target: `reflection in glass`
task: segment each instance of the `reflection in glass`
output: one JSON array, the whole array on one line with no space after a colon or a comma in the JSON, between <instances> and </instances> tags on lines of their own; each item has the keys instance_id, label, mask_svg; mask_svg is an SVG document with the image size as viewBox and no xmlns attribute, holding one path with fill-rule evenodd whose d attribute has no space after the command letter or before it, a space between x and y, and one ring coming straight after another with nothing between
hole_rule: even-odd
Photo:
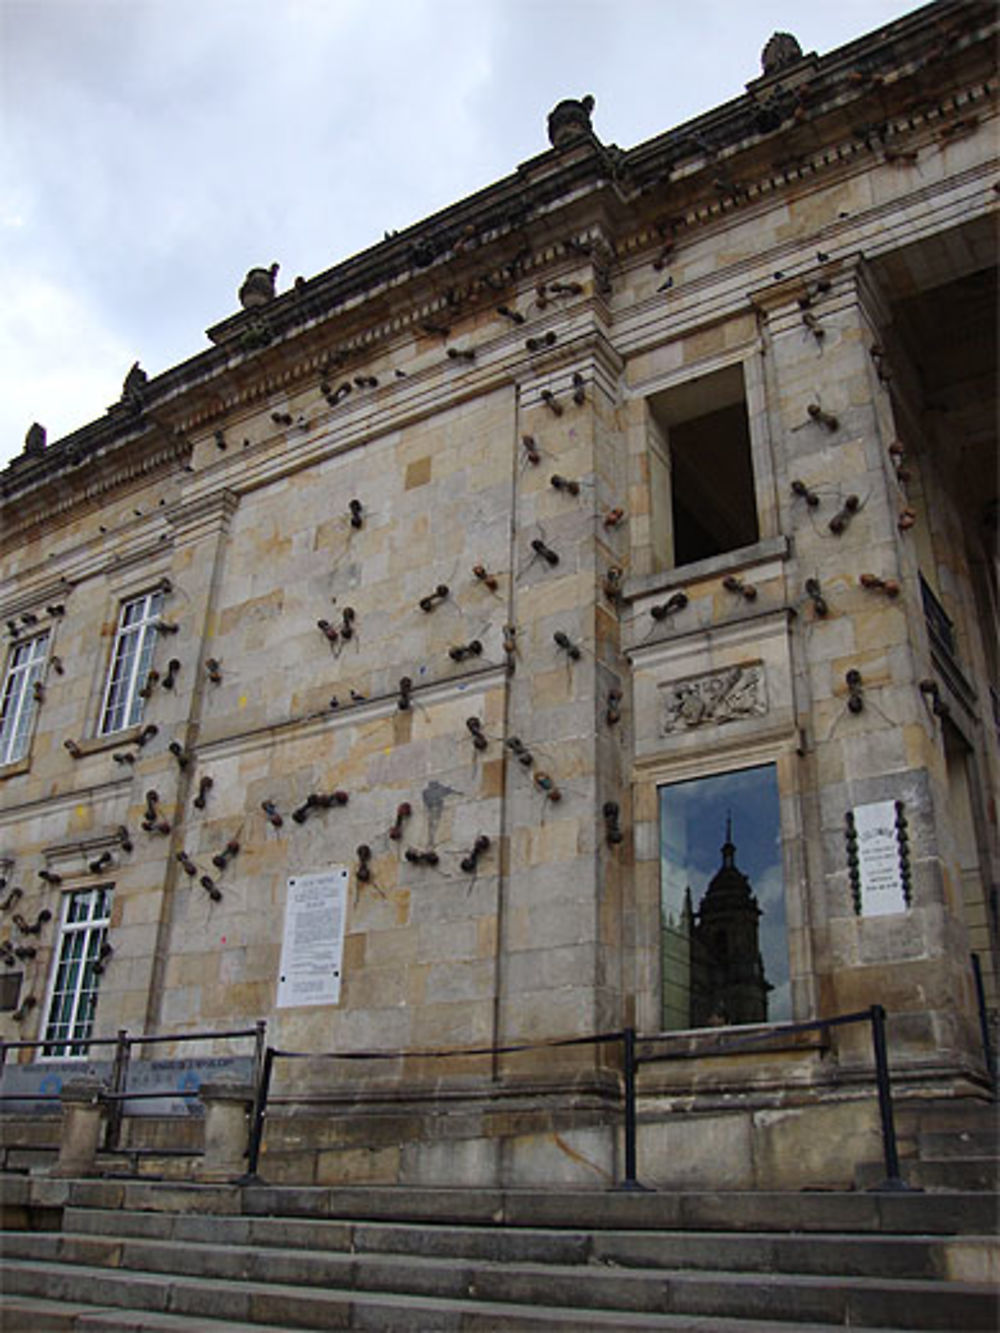
<instances>
[{"instance_id":1,"label":"reflection in glass","mask_svg":"<svg viewBox=\"0 0 1000 1333\"><path fill-rule=\"evenodd\" d=\"M774 767L769 765L662 787L660 794L661 874L662 1030L780 1021L791 1017L777 785Z\"/></svg>"}]
</instances>

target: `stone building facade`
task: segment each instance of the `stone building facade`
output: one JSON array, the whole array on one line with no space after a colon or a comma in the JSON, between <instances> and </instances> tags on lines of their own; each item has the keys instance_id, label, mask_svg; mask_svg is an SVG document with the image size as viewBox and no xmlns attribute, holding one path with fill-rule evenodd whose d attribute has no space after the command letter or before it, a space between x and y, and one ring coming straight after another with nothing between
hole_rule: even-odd
<instances>
[{"instance_id":1,"label":"stone building facade","mask_svg":"<svg viewBox=\"0 0 1000 1333\"><path fill-rule=\"evenodd\" d=\"M733 1021L693 1004L687 938L724 846L753 889L757 1029L885 1005L898 1095L982 1095L986 1077L971 952L995 1009L997 956L996 83L993 5L936 3L822 58L779 35L743 96L627 152L598 141L588 100L562 102L548 119L551 146L492 187L280 294L276 268L253 270L206 352L150 380L136 365L106 416L51 444L38 426L0 480L0 618L7 623L0 779L0 1037L47 1044L7 1052L3 1084L95 1059L87 1039L241 1029L265 1018L274 1048L393 1058L278 1062L264 1171L272 1178L599 1183L617 1170L620 1044L536 1045L635 1028L681 1058L641 1068L640 1174L659 1183L843 1183L845 1146L874 1136L870 1046L863 1026L761 1043L756 1053L712 1053ZM182 1143L191 1123L151 1115L127 1121L132 1143ZM148 1050L160 1060L224 1057L232 1046L211 1037ZM524 1045L533 1049L434 1057L422 1053ZM36 1131L12 1115L9 1135Z\"/></svg>"}]
</instances>

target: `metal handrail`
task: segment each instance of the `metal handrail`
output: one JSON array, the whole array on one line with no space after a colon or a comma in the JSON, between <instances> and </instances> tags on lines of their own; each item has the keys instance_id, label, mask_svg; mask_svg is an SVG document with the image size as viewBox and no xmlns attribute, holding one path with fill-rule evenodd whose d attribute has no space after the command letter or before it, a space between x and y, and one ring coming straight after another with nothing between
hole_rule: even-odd
<instances>
[{"instance_id":1,"label":"metal handrail","mask_svg":"<svg viewBox=\"0 0 1000 1333\"><path fill-rule=\"evenodd\" d=\"M642 1055L638 1056L639 1064L657 1063L675 1059L698 1058L707 1055L737 1053L752 1046L772 1043L776 1038L852 1024L869 1019L871 1010L866 1009L842 1015L793 1023L770 1025L766 1028L743 1037L720 1042L716 1039L708 1049L672 1053L666 1052L653 1055ZM664 1041L679 1038L680 1033L660 1032L649 1036L636 1039L645 1042ZM707 1038L715 1029L695 1030ZM688 1030L683 1035L690 1038L692 1032ZM799 1049L791 1046L786 1049Z\"/></svg>"},{"instance_id":2,"label":"metal handrail","mask_svg":"<svg viewBox=\"0 0 1000 1333\"><path fill-rule=\"evenodd\" d=\"M885 1026L886 1012L882 1005L872 1005L868 1009L820 1019L780 1025L744 1038L713 1045L711 1054L738 1053L761 1043L773 1041L776 1036L791 1035L866 1022L870 1023L886 1177L875 1189L883 1191L907 1191L911 1189L901 1178L894 1120ZM635 1055L633 1034L632 1059L632 1081L639 1066L679 1058L676 1054ZM626 1170L626 1185L635 1189L634 1182L630 1184ZM652 1040L663 1039L664 1034L657 1034ZM687 1058L698 1058L698 1052L693 1052ZM630 1046L626 1040L626 1060ZM626 1125L626 1146L628 1142L628 1129ZM626 1068L626 1088L628 1084L628 1072Z\"/></svg>"},{"instance_id":3,"label":"metal handrail","mask_svg":"<svg viewBox=\"0 0 1000 1333\"><path fill-rule=\"evenodd\" d=\"M508 1045L409 1051L300 1052L282 1050L269 1046L265 1049L252 1110L247 1154L248 1164L242 1183L259 1183L258 1170L274 1066L278 1059L359 1061L412 1059L417 1057L442 1059L475 1055L493 1056L515 1052L618 1042L622 1045L624 1176L616 1188L625 1191L645 1191L637 1176L637 1107L636 1076L639 1066L677 1057L638 1054L637 1042L664 1039L665 1033L642 1039L631 1026L619 1031L541 1042L525 1042ZM779 1036L866 1022L870 1025L881 1126L885 1178L875 1189L885 1191L907 1191L911 1189L901 1178L894 1120L885 1027L886 1010L879 1004L864 1010L806 1022L781 1025L713 1049L713 1054L744 1050Z\"/></svg>"},{"instance_id":4,"label":"metal handrail","mask_svg":"<svg viewBox=\"0 0 1000 1333\"><path fill-rule=\"evenodd\" d=\"M253 1028L233 1029L132 1036L126 1036L130 1045L148 1044L255 1036L262 1025L266 1027L265 1020L259 1020ZM46 1039L7 1041L0 1039L0 1069L5 1064L5 1051L21 1049L35 1049L47 1046L59 1045L116 1046L124 1029L117 1036L108 1038L64 1039Z\"/></svg>"},{"instance_id":5,"label":"metal handrail","mask_svg":"<svg viewBox=\"0 0 1000 1333\"><path fill-rule=\"evenodd\" d=\"M185 1098L198 1097L197 1090L128 1091L126 1085L132 1047L160 1044L213 1040L233 1040L248 1037L255 1038L252 1081L255 1087L259 1086L266 1036L266 1020L258 1020L253 1027L245 1028L130 1036L126 1029L120 1029L115 1037L89 1038L85 1041L43 1039L0 1042L0 1072L5 1066L7 1052L12 1050L39 1049L56 1045L98 1047L115 1047L110 1088L101 1097L110 1107L104 1142L105 1151L118 1148L126 1101ZM0 1093L0 1104L7 1102L60 1102L60 1093Z\"/></svg>"},{"instance_id":6,"label":"metal handrail","mask_svg":"<svg viewBox=\"0 0 1000 1333\"><path fill-rule=\"evenodd\" d=\"M623 1032L617 1031L578 1037L558 1039L532 1043L524 1042L498 1046L485 1046L381 1052L372 1051L350 1052L307 1052L285 1051L270 1047L266 1048L253 1106L247 1155L248 1165L244 1182L259 1181L258 1168L274 1061L279 1058L293 1059L355 1061L360 1060L391 1060L421 1058L451 1058L483 1055L493 1057L503 1054L518 1053L532 1050L602 1044L623 1039Z\"/></svg>"},{"instance_id":7,"label":"metal handrail","mask_svg":"<svg viewBox=\"0 0 1000 1333\"><path fill-rule=\"evenodd\" d=\"M994 1098L997 1093L997 1063L989 1028L989 1020L981 962L978 953L972 953L970 957L977 1003L977 1012L985 1066Z\"/></svg>"}]
</instances>

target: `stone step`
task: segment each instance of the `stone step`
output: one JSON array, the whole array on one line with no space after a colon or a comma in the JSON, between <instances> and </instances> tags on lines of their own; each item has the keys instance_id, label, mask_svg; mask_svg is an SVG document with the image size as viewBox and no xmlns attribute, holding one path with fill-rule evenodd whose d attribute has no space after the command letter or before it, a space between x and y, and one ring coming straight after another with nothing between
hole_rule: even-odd
<instances>
[{"instance_id":1,"label":"stone step","mask_svg":"<svg viewBox=\"0 0 1000 1333\"><path fill-rule=\"evenodd\" d=\"M987 1158L955 1158L934 1160L919 1160L913 1165L911 1183L927 1190L942 1191L962 1190L971 1191L989 1191L995 1194L1000 1185L1000 1171L996 1160Z\"/></svg>"},{"instance_id":2,"label":"stone step","mask_svg":"<svg viewBox=\"0 0 1000 1333\"><path fill-rule=\"evenodd\" d=\"M76 1330L100 1330L104 1333L138 1333L142 1330L162 1330L167 1333L177 1330L192 1330L189 1317L144 1311L131 1312L127 1310L76 1302L65 1303L23 1296L0 1295L0 1327L7 1333L72 1333ZM234 1323L227 1320L211 1321L211 1333L286 1333L286 1325Z\"/></svg>"},{"instance_id":3,"label":"stone step","mask_svg":"<svg viewBox=\"0 0 1000 1333\"><path fill-rule=\"evenodd\" d=\"M1000 1184L1000 1169L995 1158L955 1158L933 1160L911 1159L901 1162L901 1173L905 1182L913 1188L950 1195L956 1191L995 1194ZM882 1167L867 1163L857 1166L855 1178L858 1189L866 1189L878 1184L884 1174Z\"/></svg>"},{"instance_id":4,"label":"stone step","mask_svg":"<svg viewBox=\"0 0 1000 1333\"><path fill-rule=\"evenodd\" d=\"M58 1148L38 1147L27 1145L8 1145L3 1150L3 1171L26 1172L45 1169L54 1165L58 1158Z\"/></svg>"},{"instance_id":5,"label":"stone step","mask_svg":"<svg viewBox=\"0 0 1000 1333\"><path fill-rule=\"evenodd\" d=\"M351 1219L485 1225L603 1229L660 1229L696 1231L845 1232L895 1234L994 1234L997 1219L994 1191L926 1195L914 1193L694 1191L690 1192L548 1191L367 1186L306 1187L261 1185L245 1187L111 1180L65 1180L15 1176L3 1178L2 1217L20 1227L27 1212L37 1216L68 1206L169 1213Z\"/></svg>"},{"instance_id":6,"label":"stone step","mask_svg":"<svg viewBox=\"0 0 1000 1333\"><path fill-rule=\"evenodd\" d=\"M611 1264L623 1267L679 1267L702 1270L720 1267L733 1271L789 1272L851 1276L934 1278L956 1277L985 1282L993 1272L1000 1279L1000 1240L991 1236L962 1238L866 1236L833 1233L804 1237L784 1233L603 1231L486 1227L274 1218L210 1217L71 1208L64 1213L62 1233L255 1247L435 1256L508 1262Z\"/></svg>"},{"instance_id":7,"label":"stone step","mask_svg":"<svg viewBox=\"0 0 1000 1333\"><path fill-rule=\"evenodd\" d=\"M988 1158L994 1161L1000 1160L1000 1145L997 1134L992 1131L963 1131L959 1132L941 1131L929 1131L921 1133L918 1140L918 1154L921 1159L970 1158Z\"/></svg>"},{"instance_id":8,"label":"stone step","mask_svg":"<svg viewBox=\"0 0 1000 1333\"><path fill-rule=\"evenodd\" d=\"M252 1186L245 1189L241 1211L246 1215L333 1217L391 1221L403 1217L410 1221L592 1228L801 1232L861 1232L901 1234L992 1234L996 1227L996 1206L993 1192L931 1196L904 1193L719 1191L630 1193L613 1191L481 1191L414 1189L403 1187L300 1187Z\"/></svg>"},{"instance_id":9,"label":"stone step","mask_svg":"<svg viewBox=\"0 0 1000 1333\"><path fill-rule=\"evenodd\" d=\"M481 1304L472 1309L467 1304L441 1301L392 1302L351 1305L349 1324L313 1324L312 1328L333 1327L379 1330L389 1333L513 1333L544 1330L548 1333L574 1333L581 1329L614 1329L626 1333L660 1330L664 1333L789 1333L788 1321L750 1320L664 1314L623 1316L620 1312L582 1311L567 1312L540 1308L527 1310L498 1303ZM63 1303L22 1296L0 1296L0 1325L6 1333L140 1333L192 1333L191 1315L111 1308L77 1302ZM201 1318L198 1325L210 1333L288 1333L290 1325ZM829 1324L796 1323L796 1333L829 1333ZM883 1326L877 1333L907 1333Z\"/></svg>"},{"instance_id":10,"label":"stone step","mask_svg":"<svg viewBox=\"0 0 1000 1333\"><path fill-rule=\"evenodd\" d=\"M156 1149L123 1149L97 1153L97 1170L103 1175L156 1180L177 1181L190 1181L195 1164L203 1157L203 1152L181 1149L170 1150Z\"/></svg>"},{"instance_id":11,"label":"stone step","mask_svg":"<svg viewBox=\"0 0 1000 1333\"><path fill-rule=\"evenodd\" d=\"M915 1329L996 1329L1000 1308L996 1290L985 1284L898 1279L728 1272L527 1263L508 1264L394 1255L364 1255L226 1246L42 1233L12 1233L5 1237L4 1290L21 1294L165 1309L169 1293L228 1292L235 1305L216 1308L195 1303L187 1312L206 1316L231 1315L253 1295L254 1318L273 1319L266 1291L293 1290L306 1303L339 1294L340 1300L369 1300L385 1295L579 1309L787 1320L869 1327L892 1325ZM134 1285L135 1293L126 1299L123 1292Z\"/></svg>"},{"instance_id":12,"label":"stone step","mask_svg":"<svg viewBox=\"0 0 1000 1333\"><path fill-rule=\"evenodd\" d=\"M898 1130L902 1133L941 1131L946 1132L981 1131L996 1136L1000 1127L1000 1110L996 1103L963 1099L952 1099L924 1102L897 1102L895 1108L895 1119Z\"/></svg>"}]
</instances>

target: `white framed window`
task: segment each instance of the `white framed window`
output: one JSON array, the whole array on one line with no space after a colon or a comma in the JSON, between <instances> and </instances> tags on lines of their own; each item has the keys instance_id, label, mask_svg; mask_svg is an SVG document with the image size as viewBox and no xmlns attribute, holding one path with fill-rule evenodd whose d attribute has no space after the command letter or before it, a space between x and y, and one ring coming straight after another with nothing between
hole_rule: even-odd
<instances>
[{"instance_id":1,"label":"white framed window","mask_svg":"<svg viewBox=\"0 0 1000 1333\"><path fill-rule=\"evenodd\" d=\"M156 625L163 602L163 591L155 590L125 601L122 605L100 717L99 734L106 735L134 726L141 721L145 701L141 693L150 669L157 636Z\"/></svg>"},{"instance_id":2,"label":"white framed window","mask_svg":"<svg viewBox=\"0 0 1000 1333\"><path fill-rule=\"evenodd\" d=\"M111 910L112 885L106 884L97 887L72 891L64 895L59 945L51 984L43 1038L42 1057L82 1057L88 1054L88 1041L92 1032Z\"/></svg>"},{"instance_id":3,"label":"white framed window","mask_svg":"<svg viewBox=\"0 0 1000 1333\"><path fill-rule=\"evenodd\" d=\"M24 757L28 752L33 724L38 704L36 685L40 682L48 648L49 634L43 633L14 647L7 666L0 705L0 765L12 763Z\"/></svg>"}]
</instances>

